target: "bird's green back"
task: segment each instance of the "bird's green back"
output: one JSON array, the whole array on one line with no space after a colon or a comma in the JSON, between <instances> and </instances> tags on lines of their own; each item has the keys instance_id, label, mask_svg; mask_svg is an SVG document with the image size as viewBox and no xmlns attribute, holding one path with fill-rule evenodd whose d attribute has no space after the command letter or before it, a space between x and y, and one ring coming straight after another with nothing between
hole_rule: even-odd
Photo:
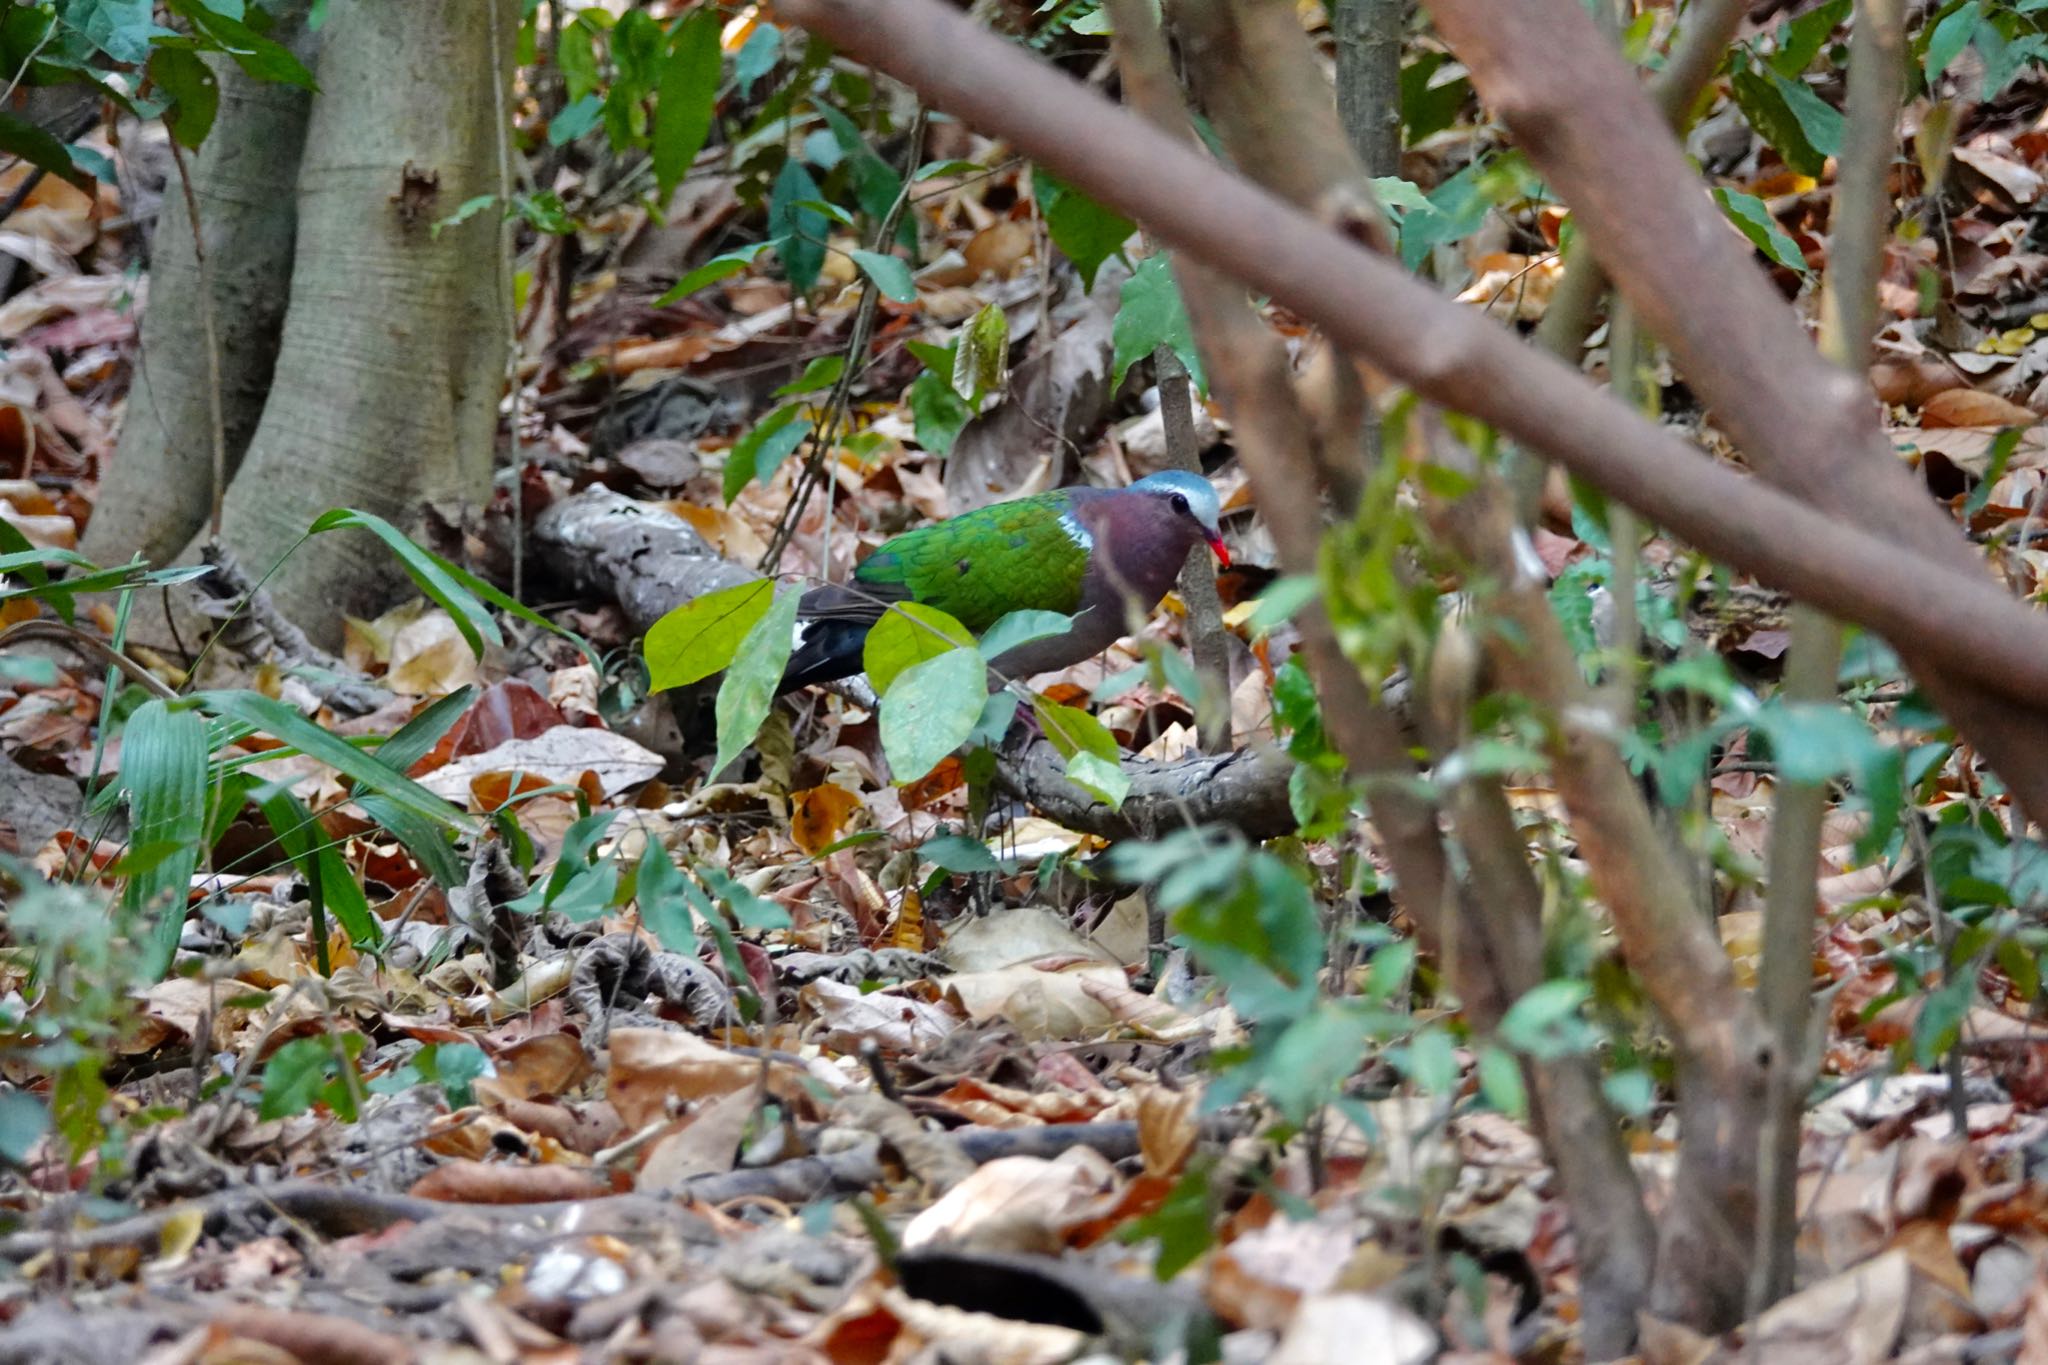
<instances>
[{"instance_id":1,"label":"bird's green back","mask_svg":"<svg viewBox=\"0 0 2048 1365\"><path fill-rule=\"evenodd\" d=\"M1061 520L1074 510L1069 490L1059 490L980 508L887 541L856 569L855 580L870 587L899 586L913 599L947 612L979 634L1008 612L1027 608L1072 614L1079 606L1090 554Z\"/></svg>"}]
</instances>

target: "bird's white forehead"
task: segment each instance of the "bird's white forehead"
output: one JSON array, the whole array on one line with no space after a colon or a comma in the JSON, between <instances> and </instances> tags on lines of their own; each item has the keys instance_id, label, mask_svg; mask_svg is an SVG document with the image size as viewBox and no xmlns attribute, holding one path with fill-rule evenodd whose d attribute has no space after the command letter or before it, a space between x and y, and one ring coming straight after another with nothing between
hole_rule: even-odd
<instances>
[{"instance_id":1,"label":"bird's white forehead","mask_svg":"<svg viewBox=\"0 0 2048 1365\"><path fill-rule=\"evenodd\" d=\"M1130 487L1134 491L1168 494L1179 493L1187 499L1190 511L1203 523L1213 525L1220 516L1220 501L1214 488L1208 480L1196 474L1179 470L1168 470L1149 475L1134 482Z\"/></svg>"}]
</instances>

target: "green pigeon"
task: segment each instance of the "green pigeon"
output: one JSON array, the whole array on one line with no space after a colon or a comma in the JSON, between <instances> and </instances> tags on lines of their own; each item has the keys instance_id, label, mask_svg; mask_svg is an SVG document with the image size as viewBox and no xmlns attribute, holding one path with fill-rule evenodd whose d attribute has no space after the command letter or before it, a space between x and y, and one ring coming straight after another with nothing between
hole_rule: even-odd
<instances>
[{"instance_id":1,"label":"green pigeon","mask_svg":"<svg viewBox=\"0 0 2048 1365\"><path fill-rule=\"evenodd\" d=\"M1129 612L1149 614L1176 579L1192 548L1203 541L1226 568L1231 561L1219 530L1220 502L1210 482L1190 472L1168 471L1147 476L1122 489L1068 488L994 504L891 539L860 563L850 584L825 586L806 593L799 604L796 640L779 691L847 678L861 672L866 634L893 602L915 601L942 610L979 635L1011 611L1033 609L1071 615L1074 625L1062 634L1027 641L991 661L991 666L1012 679L1061 668L1091 657L1128 632Z\"/></svg>"}]
</instances>

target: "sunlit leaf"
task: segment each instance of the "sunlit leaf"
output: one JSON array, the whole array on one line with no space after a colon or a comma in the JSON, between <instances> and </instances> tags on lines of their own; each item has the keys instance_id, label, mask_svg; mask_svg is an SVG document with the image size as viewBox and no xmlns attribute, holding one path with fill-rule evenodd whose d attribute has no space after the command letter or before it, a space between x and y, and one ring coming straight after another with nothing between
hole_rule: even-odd
<instances>
[{"instance_id":1,"label":"sunlit leaf","mask_svg":"<svg viewBox=\"0 0 2048 1365\"><path fill-rule=\"evenodd\" d=\"M656 692L696 682L726 668L738 652L741 642L769 609L774 595L774 582L764 579L706 593L663 615L648 629L643 648L649 676L649 691Z\"/></svg>"},{"instance_id":2,"label":"sunlit leaf","mask_svg":"<svg viewBox=\"0 0 2048 1365\"><path fill-rule=\"evenodd\" d=\"M880 736L897 785L921 779L964 742L973 731L986 701L985 665L979 650L962 646L906 668L888 689L880 713Z\"/></svg>"},{"instance_id":3,"label":"sunlit leaf","mask_svg":"<svg viewBox=\"0 0 2048 1365\"><path fill-rule=\"evenodd\" d=\"M799 596L796 592L778 592L743 638L720 686L715 706L717 753L711 772L720 773L754 740L767 716L791 651Z\"/></svg>"}]
</instances>

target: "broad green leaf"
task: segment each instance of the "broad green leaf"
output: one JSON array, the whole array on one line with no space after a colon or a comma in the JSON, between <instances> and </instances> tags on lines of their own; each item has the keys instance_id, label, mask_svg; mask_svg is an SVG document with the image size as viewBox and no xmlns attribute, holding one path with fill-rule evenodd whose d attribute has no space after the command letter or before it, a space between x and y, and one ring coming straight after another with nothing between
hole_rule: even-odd
<instances>
[{"instance_id":1,"label":"broad green leaf","mask_svg":"<svg viewBox=\"0 0 2048 1365\"><path fill-rule=\"evenodd\" d=\"M354 1062L365 1043L362 1033L351 1032L293 1039L277 1049L265 1064L258 1113L263 1120L288 1117L308 1111L316 1103L326 1103L342 1121L352 1122L356 1119L355 1088L360 1084Z\"/></svg>"},{"instance_id":2,"label":"broad green leaf","mask_svg":"<svg viewBox=\"0 0 2048 1365\"><path fill-rule=\"evenodd\" d=\"M48 1107L44 1101L31 1093L11 1088L0 1092L0 1157L18 1165L26 1162L38 1142L50 1131L51 1121Z\"/></svg>"},{"instance_id":3,"label":"broad green leaf","mask_svg":"<svg viewBox=\"0 0 2048 1365\"><path fill-rule=\"evenodd\" d=\"M913 602L892 603L868 633L863 648L863 669L877 695L886 697L898 677L911 667L963 646L974 646L974 636L958 620L937 608Z\"/></svg>"},{"instance_id":4,"label":"broad green leaf","mask_svg":"<svg viewBox=\"0 0 2048 1365\"><path fill-rule=\"evenodd\" d=\"M1007 651L1035 641L1067 633L1073 626L1073 616L1056 612L1026 609L1009 612L995 622L981 638L980 647L984 657L994 661Z\"/></svg>"},{"instance_id":5,"label":"broad green leaf","mask_svg":"<svg viewBox=\"0 0 2048 1365\"><path fill-rule=\"evenodd\" d=\"M963 874L1001 872L1002 864L984 843L965 835L955 833L937 836L927 841L918 850L919 856L950 873Z\"/></svg>"},{"instance_id":6,"label":"broad green leaf","mask_svg":"<svg viewBox=\"0 0 2048 1365\"><path fill-rule=\"evenodd\" d=\"M153 39L175 37L173 32L154 23L154 0L75 0L58 9L60 23L76 28L101 51L122 65L141 65L147 60Z\"/></svg>"},{"instance_id":7,"label":"broad green leaf","mask_svg":"<svg viewBox=\"0 0 2048 1365\"><path fill-rule=\"evenodd\" d=\"M1962 4L1938 22L1928 39L1923 66L1925 80L1931 87L1969 44L1983 18L1981 0L1967 0Z\"/></svg>"},{"instance_id":8,"label":"broad green leaf","mask_svg":"<svg viewBox=\"0 0 2048 1365\"><path fill-rule=\"evenodd\" d=\"M208 44L227 55L250 76L261 82L291 85L309 91L317 91L317 85L312 74L288 48L258 32L249 25L194 0L169 0L169 8L185 17Z\"/></svg>"},{"instance_id":9,"label":"broad green leaf","mask_svg":"<svg viewBox=\"0 0 2048 1365\"><path fill-rule=\"evenodd\" d=\"M1827 0L1823 4L1805 14L1781 23L1776 34L1776 50L1769 60L1773 70L1786 77L1798 77L1810 66L1835 29L1849 16L1853 0Z\"/></svg>"},{"instance_id":10,"label":"broad green leaf","mask_svg":"<svg viewBox=\"0 0 2048 1365\"><path fill-rule=\"evenodd\" d=\"M198 693L192 698L205 712L236 721L279 739L348 776L365 788L440 825L473 834L478 830L476 820L360 749L316 725L284 703L250 691L224 690Z\"/></svg>"},{"instance_id":11,"label":"broad green leaf","mask_svg":"<svg viewBox=\"0 0 2048 1365\"><path fill-rule=\"evenodd\" d=\"M478 698L481 690L475 685L466 685L432 702L410 719L374 750L377 760L397 772L404 773L430 752Z\"/></svg>"},{"instance_id":12,"label":"broad green leaf","mask_svg":"<svg viewBox=\"0 0 2048 1365\"><path fill-rule=\"evenodd\" d=\"M799 594L780 591L745 636L720 686L715 705L717 753L711 772L719 775L754 740L768 714L791 651Z\"/></svg>"},{"instance_id":13,"label":"broad green leaf","mask_svg":"<svg viewBox=\"0 0 2048 1365\"><path fill-rule=\"evenodd\" d=\"M912 666L893 682L883 702L880 717L880 736L896 785L920 780L963 743L974 728L986 702L985 665L979 650L962 646Z\"/></svg>"},{"instance_id":14,"label":"broad green leaf","mask_svg":"<svg viewBox=\"0 0 2048 1365\"><path fill-rule=\"evenodd\" d=\"M970 410L976 410L986 396L1003 392L1007 386L1009 331L1006 313L996 304L988 304L980 309L963 329L955 346L951 382L953 391L968 404Z\"/></svg>"},{"instance_id":15,"label":"broad green leaf","mask_svg":"<svg viewBox=\"0 0 2048 1365\"><path fill-rule=\"evenodd\" d=\"M219 103L218 81L213 71L197 53L185 49L158 47L153 51L147 68L152 81L172 101L163 114L166 127L183 147L197 149L213 126Z\"/></svg>"},{"instance_id":16,"label":"broad green leaf","mask_svg":"<svg viewBox=\"0 0 2048 1365\"><path fill-rule=\"evenodd\" d=\"M1072 759L1076 754L1086 752L1114 764L1120 760L1120 749L1114 737L1101 722L1085 710L1053 702L1036 695L1033 699L1034 712L1047 739L1064 758Z\"/></svg>"},{"instance_id":17,"label":"broad green leaf","mask_svg":"<svg viewBox=\"0 0 2048 1365\"><path fill-rule=\"evenodd\" d=\"M1033 167L1034 193L1049 234L1057 247L1073 262L1081 276L1084 288L1092 288L1096 272L1109 257L1118 253L1136 229L1134 222L1062 182L1041 167Z\"/></svg>"},{"instance_id":18,"label":"broad green leaf","mask_svg":"<svg viewBox=\"0 0 2048 1365\"><path fill-rule=\"evenodd\" d=\"M1215 1242L1215 1228L1220 1225L1218 1210L1210 1192L1208 1167L1198 1163L1182 1176L1159 1207L1119 1228L1118 1239L1132 1243L1149 1240L1159 1243L1154 1266L1154 1277L1164 1285L1196 1262Z\"/></svg>"},{"instance_id":19,"label":"broad green leaf","mask_svg":"<svg viewBox=\"0 0 2048 1365\"><path fill-rule=\"evenodd\" d=\"M839 352L813 358L797 378L775 389L771 396L780 398L827 389L836 384L845 370L845 356Z\"/></svg>"},{"instance_id":20,"label":"broad green leaf","mask_svg":"<svg viewBox=\"0 0 2048 1365\"><path fill-rule=\"evenodd\" d=\"M1064 773L1068 780L1099 798L1114 811L1120 809L1130 790L1130 782L1117 759L1102 757L1093 752L1083 751L1069 756Z\"/></svg>"},{"instance_id":21,"label":"broad green leaf","mask_svg":"<svg viewBox=\"0 0 2048 1365\"><path fill-rule=\"evenodd\" d=\"M1528 1098L1521 1067L1512 1054L1501 1047L1489 1045L1479 1051L1476 1069L1481 1094L1494 1109L1512 1118L1519 1119L1527 1115Z\"/></svg>"},{"instance_id":22,"label":"broad green leaf","mask_svg":"<svg viewBox=\"0 0 2048 1365\"><path fill-rule=\"evenodd\" d=\"M1844 116L1827 103L1802 80L1788 78L1773 70L1768 70L1768 77L1777 88L1787 108L1798 122L1807 142L1824 157L1839 154L1844 124Z\"/></svg>"},{"instance_id":23,"label":"broad green leaf","mask_svg":"<svg viewBox=\"0 0 2048 1365\"><path fill-rule=\"evenodd\" d=\"M1788 166L1804 175L1817 177L1824 172L1825 156L1810 142L1798 116L1789 106L1778 83L1772 77L1744 69L1731 76L1731 89L1737 104L1752 128L1777 150Z\"/></svg>"},{"instance_id":24,"label":"broad green leaf","mask_svg":"<svg viewBox=\"0 0 2048 1365\"><path fill-rule=\"evenodd\" d=\"M973 416L973 411L954 391L949 379L928 371L919 375L909 388L908 397L918 444L927 452L942 457L949 453L959 433Z\"/></svg>"},{"instance_id":25,"label":"broad green leaf","mask_svg":"<svg viewBox=\"0 0 2048 1365\"><path fill-rule=\"evenodd\" d=\"M1781 228L1765 204L1758 197L1717 185L1711 193L1727 216L1751 243L1776 263L1805 274L1809 268L1799 247Z\"/></svg>"},{"instance_id":26,"label":"broad green leaf","mask_svg":"<svg viewBox=\"0 0 2048 1365\"><path fill-rule=\"evenodd\" d=\"M1123 285L1112 332L1114 365L1111 390L1119 389L1129 366L1151 356L1160 345L1170 346L1187 370L1196 390L1206 392L1206 380L1183 301L1164 253L1146 257Z\"/></svg>"},{"instance_id":27,"label":"broad green leaf","mask_svg":"<svg viewBox=\"0 0 2048 1365\"><path fill-rule=\"evenodd\" d=\"M130 843L136 847L167 843L177 851L129 879L123 889L123 909L146 945L146 970L151 979L162 978L172 964L185 916L192 876L201 855L206 814L209 752L207 726L196 712L153 698L131 714L124 733L120 777L130 809ZM142 929L142 916L156 916L145 933Z\"/></svg>"},{"instance_id":28,"label":"broad green leaf","mask_svg":"<svg viewBox=\"0 0 2048 1365\"><path fill-rule=\"evenodd\" d=\"M829 220L814 210L801 207L804 202L823 198L819 186L796 157L787 158L772 185L767 216L768 230L781 259L786 277L795 291L806 294L814 286L822 270Z\"/></svg>"},{"instance_id":29,"label":"broad green leaf","mask_svg":"<svg viewBox=\"0 0 2048 1365\"><path fill-rule=\"evenodd\" d=\"M566 146L596 127L602 118L606 107L605 99L592 92L567 105L550 119L547 130L547 141L552 148Z\"/></svg>"},{"instance_id":30,"label":"broad green leaf","mask_svg":"<svg viewBox=\"0 0 2048 1365\"><path fill-rule=\"evenodd\" d=\"M855 248L848 253L884 296L901 303L914 303L918 297L910 269L903 260L894 256Z\"/></svg>"},{"instance_id":31,"label":"broad green leaf","mask_svg":"<svg viewBox=\"0 0 2048 1365\"><path fill-rule=\"evenodd\" d=\"M598 90L600 79L591 26L582 15L562 29L556 45L555 63L564 80L566 99L573 103Z\"/></svg>"},{"instance_id":32,"label":"broad green leaf","mask_svg":"<svg viewBox=\"0 0 2048 1365\"><path fill-rule=\"evenodd\" d=\"M764 579L706 593L664 615L649 628L644 644L651 693L693 683L729 667L746 635L769 609L774 595L774 582Z\"/></svg>"},{"instance_id":33,"label":"broad green leaf","mask_svg":"<svg viewBox=\"0 0 2048 1365\"><path fill-rule=\"evenodd\" d=\"M330 844L316 818L284 783L253 791L252 798L276 836L278 843L305 880L309 896L316 955L323 973L328 970L327 913L330 907L353 943L372 946L381 940L381 931L369 909L366 896L337 848Z\"/></svg>"},{"instance_id":34,"label":"broad green leaf","mask_svg":"<svg viewBox=\"0 0 2048 1365\"><path fill-rule=\"evenodd\" d=\"M714 7L695 9L673 27L665 56L661 59L651 151L659 200L666 202L674 187L682 181L705 142L712 122L721 69L720 36L722 17Z\"/></svg>"},{"instance_id":35,"label":"broad green leaf","mask_svg":"<svg viewBox=\"0 0 2048 1365\"><path fill-rule=\"evenodd\" d=\"M728 505L752 481L767 482L781 462L800 445L811 429L811 423L801 417L805 405L799 401L791 401L772 411L732 447L728 454L723 476L723 494Z\"/></svg>"},{"instance_id":36,"label":"broad green leaf","mask_svg":"<svg viewBox=\"0 0 2048 1365\"><path fill-rule=\"evenodd\" d=\"M774 244L770 242L760 242L716 256L683 275L675 285L655 300L654 307L667 307L711 284L742 272Z\"/></svg>"},{"instance_id":37,"label":"broad green leaf","mask_svg":"<svg viewBox=\"0 0 2048 1365\"><path fill-rule=\"evenodd\" d=\"M1405 1070L1418 1087L1428 1094L1437 1095L1449 1094L1457 1085L1459 1070L1454 1044L1446 1030L1439 1026L1422 1028L1409 1042L1405 1056Z\"/></svg>"}]
</instances>

